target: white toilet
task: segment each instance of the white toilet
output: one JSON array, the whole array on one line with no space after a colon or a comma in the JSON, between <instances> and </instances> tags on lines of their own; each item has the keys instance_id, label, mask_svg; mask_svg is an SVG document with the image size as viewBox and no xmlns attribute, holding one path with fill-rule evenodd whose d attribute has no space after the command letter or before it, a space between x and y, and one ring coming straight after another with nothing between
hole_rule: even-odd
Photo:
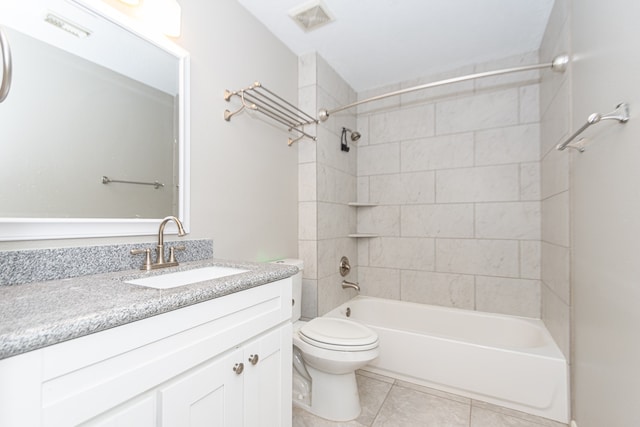
<instances>
[{"instance_id":1,"label":"white toilet","mask_svg":"<svg viewBox=\"0 0 640 427\"><path fill-rule=\"evenodd\" d=\"M367 327L356 322L340 318L318 317L308 322L300 321L301 312L302 272L293 276L293 370L293 404L321 417L333 421L347 421L357 418L361 411L359 395L354 371L373 361L378 355L378 335ZM278 262L294 265L302 270L303 264L302 260L287 259Z\"/></svg>"}]
</instances>

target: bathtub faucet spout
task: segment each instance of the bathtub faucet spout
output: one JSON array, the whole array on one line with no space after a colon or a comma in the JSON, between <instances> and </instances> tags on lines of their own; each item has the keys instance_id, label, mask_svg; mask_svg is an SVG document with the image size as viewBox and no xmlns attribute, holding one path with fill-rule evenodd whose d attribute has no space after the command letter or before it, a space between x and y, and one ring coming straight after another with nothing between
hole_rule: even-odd
<instances>
[{"instance_id":1,"label":"bathtub faucet spout","mask_svg":"<svg viewBox=\"0 0 640 427\"><path fill-rule=\"evenodd\" d=\"M356 290L356 291L360 292L360 288L358 283L348 282L350 281L343 280L342 283L342 288L345 289L351 288Z\"/></svg>"}]
</instances>

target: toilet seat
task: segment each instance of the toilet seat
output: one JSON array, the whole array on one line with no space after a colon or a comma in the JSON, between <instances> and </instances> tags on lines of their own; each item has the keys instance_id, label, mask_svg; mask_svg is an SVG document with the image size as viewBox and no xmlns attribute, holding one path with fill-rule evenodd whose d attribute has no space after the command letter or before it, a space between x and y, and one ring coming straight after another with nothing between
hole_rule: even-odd
<instances>
[{"instance_id":1,"label":"toilet seat","mask_svg":"<svg viewBox=\"0 0 640 427\"><path fill-rule=\"evenodd\" d=\"M348 320L339 318L319 317L310 321L300 328L298 332L301 340L309 344L317 347L331 350L346 351L363 351L372 349L378 347L378 338L376 333L367 327L358 323Z\"/></svg>"}]
</instances>

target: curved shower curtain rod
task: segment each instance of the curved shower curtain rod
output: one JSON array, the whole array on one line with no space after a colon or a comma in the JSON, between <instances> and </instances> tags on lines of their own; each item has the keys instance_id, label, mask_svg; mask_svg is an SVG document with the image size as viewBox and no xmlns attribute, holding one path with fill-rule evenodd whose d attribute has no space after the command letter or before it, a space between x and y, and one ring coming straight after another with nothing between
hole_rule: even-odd
<instances>
[{"instance_id":1,"label":"curved shower curtain rod","mask_svg":"<svg viewBox=\"0 0 640 427\"><path fill-rule=\"evenodd\" d=\"M400 95L424 89L480 78L525 71L547 68L557 72L564 72L569 62L569 58L567 54L562 54L555 57L551 63L538 64L492 71L484 72L448 79L438 81L383 94L362 100L330 110L324 109L320 110L318 116L320 121L326 121L332 114L367 103L383 99L388 97Z\"/></svg>"}]
</instances>

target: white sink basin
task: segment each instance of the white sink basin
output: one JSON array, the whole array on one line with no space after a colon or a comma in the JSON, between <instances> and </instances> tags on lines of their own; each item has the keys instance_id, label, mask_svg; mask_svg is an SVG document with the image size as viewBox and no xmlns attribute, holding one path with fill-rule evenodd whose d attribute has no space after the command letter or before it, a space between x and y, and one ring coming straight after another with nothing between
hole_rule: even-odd
<instances>
[{"instance_id":1,"label":"white sink basin","mask_svg":"<svg viewBox=\"0 0 640 427\"><path fill-rule=\"evenodd\" d=\"M160 289L167 289L205 281L234 275L250 271L244 269L216 266L211 266L190 270L159 275L145 278L126 281L125 283Z\"/></svg>"}]
</instances>

